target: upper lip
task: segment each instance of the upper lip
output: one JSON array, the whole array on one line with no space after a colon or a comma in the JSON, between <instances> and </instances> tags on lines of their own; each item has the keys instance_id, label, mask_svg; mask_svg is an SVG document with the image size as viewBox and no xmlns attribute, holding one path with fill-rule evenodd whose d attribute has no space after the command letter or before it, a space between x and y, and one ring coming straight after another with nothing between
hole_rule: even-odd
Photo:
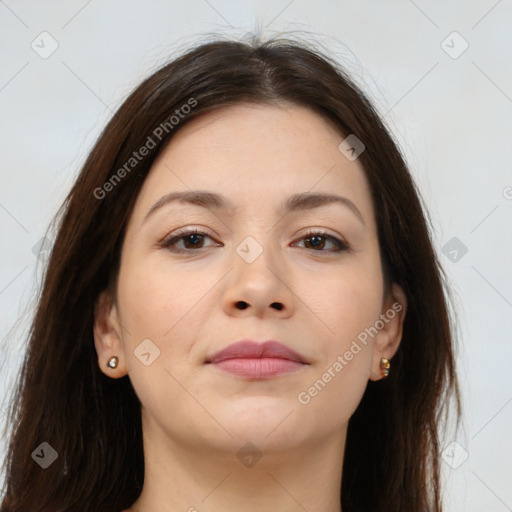
<instances>
[{"instance_id":1,"label":"upper lip","mask_svg":"<svg viewBox=\"0 0 512 512\"><path fill-rule=\"evenodd\" d=\"M245 358L280 358L299 362L304 364L308 364L304 357L295 351L283 344L279 342L271 340L260 342L249 340L242 340L232 344L208 357L205 363L217 363L228 359Z\"/></svg>"}]
</instances>

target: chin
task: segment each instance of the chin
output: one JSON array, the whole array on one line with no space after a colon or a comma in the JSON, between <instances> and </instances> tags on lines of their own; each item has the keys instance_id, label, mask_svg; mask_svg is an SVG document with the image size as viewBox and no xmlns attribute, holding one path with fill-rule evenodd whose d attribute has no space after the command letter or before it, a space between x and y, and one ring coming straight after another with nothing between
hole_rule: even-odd
<instances>
[{"instance_id":1,"label":"chin","mask_svg":"<svg viewBox=\"0 0 512 512\"><path fill-rule=\"evenodd\" d=\"M284 404L275 400L268 400L266 405L264 400L258 399L258 404L251 407L250 400L247 401L246 407L242 408L238 407L235 411L226 412L225 419L220 421L226 428L238 441L242 440L245 441L249 440L255 443L258 441L263 444L269 446L276 443L280 446L293 441L300 430L298 423L298 419L299 408L289 404Z\"/></svg>"}]
</instances>

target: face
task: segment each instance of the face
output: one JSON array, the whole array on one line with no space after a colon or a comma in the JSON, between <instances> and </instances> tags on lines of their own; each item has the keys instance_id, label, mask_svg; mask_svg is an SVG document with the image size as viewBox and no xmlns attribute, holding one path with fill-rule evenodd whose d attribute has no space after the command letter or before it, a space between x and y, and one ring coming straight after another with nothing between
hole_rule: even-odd
<instances>
[{"instance_id":1,"label":"face","mask_svg":"<svg viewBox=\"0 0 512 512\"><path fill-rule=\"evenodd\" d=\"M399 346L406 299L396 285L393 296L385 294L376 225L369 187L359 160L349 161L337 147L345 137L322 117L306 108L295 106L270 107L243 104L204 114L181 128L155 162L141 190L128 225L122 250L116 303L102 309L95 324L95 342L102 371L114 379L128 374L142 405L143 425L153 425L173 443L200 449L214 447L236 451L249 440L262 451L311 445L327 436L341 435L362 397L369 379L380 380L379 364L381 357L391 358ZM217 352L240 340L274 340L300 354L301 363L267 358L265 362L245 359L208 363ZM179 200L157 203L167 194L194 191L210 192L224 200L201 205ZM338 195L342 200L296 202L287 209L288 199L297 194ZM117 353L121 362L116 370L104 368L106 361Z\"/></svg>"}]
</instances>

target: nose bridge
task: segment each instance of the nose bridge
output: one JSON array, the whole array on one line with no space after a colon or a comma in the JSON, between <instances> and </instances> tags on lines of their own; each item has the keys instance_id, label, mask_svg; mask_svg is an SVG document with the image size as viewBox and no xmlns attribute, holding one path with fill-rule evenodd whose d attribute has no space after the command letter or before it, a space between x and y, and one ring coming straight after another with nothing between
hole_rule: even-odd
<instances>
[{"instance_id":1,"label":"nose bridge","mask_svg":"<svg viewBox=\"0 0 512 512\"><path fill-rule=\"evenodd\" d=\"M236 273L241 277L247 278L254 277L256 283L264 284L267 286L276 278L275 274L279 272L278 268L279 264L278 249L278 242L275 238L273 230L269 230L265 225L261 224L258 229L250 229L246 231L246 235L238 244L235 249L236 257L234 263Z\"/></svg>"},{"instance_id":2,"label":"nose bridge","mask_svg":"<svg viewBox=\"0 0 512 512\"><path fill-rule=\"evenodd\" d=\"M232 263L233 270L227 295L227 304L231 307L245 303L256 312L260 314L270 307L280 310L290 310L292 297L288 288L285 284L286 280L284 275L283 260L279 255L279 248L275 230L270 228L268 222L258 221L249 222L249 227L241 231L243 238L235 247Z\"/></svg>"},{"instance_id":3,"label":"nose bridge","mask_svg":"<svg viewBox=\"0 0 512 512\"><path fill-rule=\"evenodd\" d=\"M275 250L278 244L277 235L277 231L274 227L275 221L269 213L257 209L257 211L253 210L247 211L236 228L240 238L235 242L235 251L239 258L245 263L249 265L258 262L258 267L262 264L262 260L268 264L276 257Z\"/></svg>"}]
</instances>

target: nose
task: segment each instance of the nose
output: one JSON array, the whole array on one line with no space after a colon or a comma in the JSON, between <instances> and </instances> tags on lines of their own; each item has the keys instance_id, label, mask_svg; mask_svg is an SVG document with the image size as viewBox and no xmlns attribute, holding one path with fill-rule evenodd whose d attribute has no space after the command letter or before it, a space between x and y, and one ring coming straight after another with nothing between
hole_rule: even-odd
<instances>
[{"instance_id":1,"label":"nose","mask_svg":"<svg viewBox=\"0 0 512 512\"><path fill-rule=\"evenodd\" d=\"M253 261L249 262L235 252L233 258L233 269L229 274L228 283L224 291L223 305L225 313L229 315L246 316L255 316L261 318L272 316L283 318L289 317L294 312L296 299L291 289L290 276L281 260L269 249L264 249L260 255Z\"/></svg>"}]
</instances>

